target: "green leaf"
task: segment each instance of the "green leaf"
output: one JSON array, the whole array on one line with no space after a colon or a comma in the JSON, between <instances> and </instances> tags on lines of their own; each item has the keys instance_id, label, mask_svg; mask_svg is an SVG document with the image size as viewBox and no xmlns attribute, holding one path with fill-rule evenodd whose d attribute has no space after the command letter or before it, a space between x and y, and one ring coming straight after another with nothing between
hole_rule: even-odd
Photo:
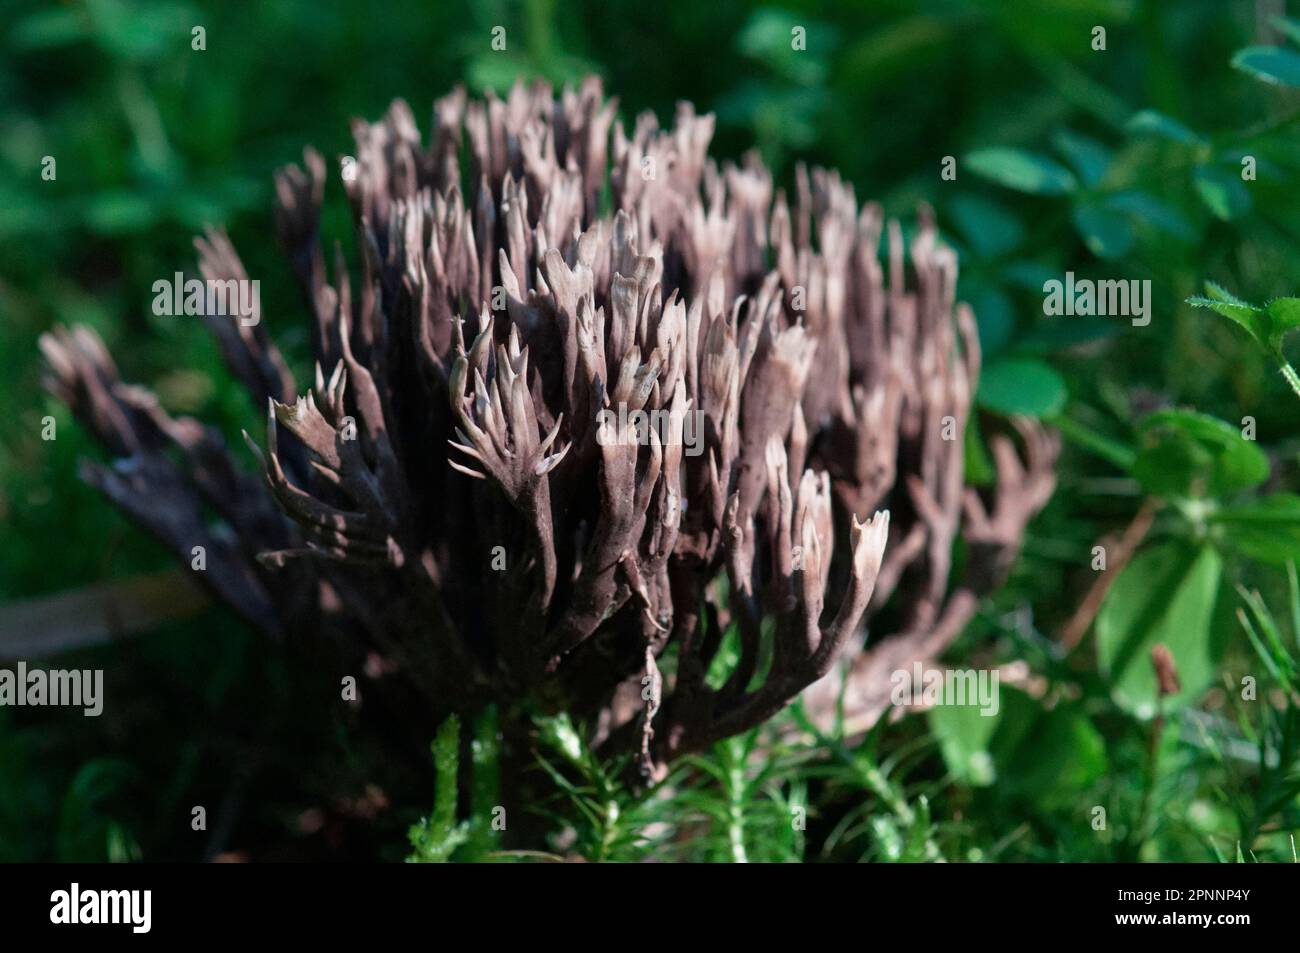
<instances>
[{"instance_id":1,"label":"green leaf","mask_svg":"<svg viewBox=\"0 0 1300 953\"><path fill-rule=\"evenodd\" d=\"M1251 205L1250 195L1239 174L1214 165L1197 165L1193 178L1196 189L1202 201L1216 217L1226 221L1232 220L1247 211Z\"/></svg>"},{"instance_id":2,"label":"green leaf","mask_svg":"<svg viewBox=\"0 0 1300 953\"><path fill-rule=\"evenodd\" d=\"M1159 136L1184 145L1197 145L1202 141L1199 135L1188 127L1166 115L1157 111L1146 109L1134 114L1125 126L1129 132L1135 134L1149 134Z\"/></svg>"},{"instance_id":3,"label":"green leaf","mask_svg":"<svg viewBox=\"0 0 1300 953\"><path fill-rule=\"evenodd\" d=\"M988 748L1000 720L998 716L987 716L975 705L942 705L931 708L928 713L930 728L939 745L946 764L954 779L961 783L979 787L993 785L997 779L997 772Z\"/></svg>"},{"instance_id":4,"label":"green leaf","mask_svg":"<svg viewBox=\"0 0 1300 953\"><path fill-rule=\"evenodd\" d=\"M1237 592L1246 605L1246 611L1239 610L1237 616L1258 656L1274 679L1288 692L1293 691L1297 673L1300 668L1300 659L1288 649L1283 639L1281 630L1272 612L1257 591L1251 591L1239 585ZM1297 582L1294 564L1287 564L1293 618L1297 608Z\"/></svg>"},{"instance_id":5,"label":"green leaf","mask_svg":"<svg viewBox=\"0 0 1300 953\"><path fill-rule=\"evenodd\" d=\"M1231 66L1267 83L1290 87L1300 87L1300 54L1285 48L1264 46L1252 46L1238 51L1231 60Z\"/></svg>"},{"instance_id":6,"label":"green leaf","mask_svg":"<svg viewBox=\"0 0 1300 953\"><path fill-rule=\"evenodd\" d=\"M1210 516L1210 521L1219 528L1224 545L1249 558L1272 564L1281 565L1300 559L1300 496L1288 493L1279 493L1239 505L1223 507Z\"/></svg>"},{"instance_id":7,"label":"green leaf","mask_svg":"<svg viewBox=\"0 0 1300 953\"><path fill-rule=\"evenodd\" d=\"M1124 443L1093 429L1070 416L1062 415L1056 418L1053 423L1060 431L1062 436L1121 470L1127 471L1131 469L1136 458L1136 452Z\"/></svg>"},{"instance_id":8,"label":"green leaf","mask_svg":"<svg viewBox=\"0 0 1300 953\"><path fill-rule=\"evenodd\" d=\"M1008 283L1035 294L1042 294L1041 289L1045 282L1059 276L1059 271L1041 262L1026 260L1010 262L1006 265L1003 274Z\"/></svg>"},{"instance_id":9,"label":"green leaf","mask_svg":"<svg viewBox=\"0 0 1300 953\"><path fill-rule=\"evenodd\" d=\"M83 9L75 7L65 7L32 13L13 24L9 39L14 49L20 51L33 51L50 49L77 43L92 35L92 22Z\"/></svg>"},{"instance_id":10,"label":"green leaf","mask_svg":"<svg viewBox=\"0 0 1300 953\"><path fill-rule=\"evenodd\" d=\"M155 224L160 216L157 203L150 199L127 190L118 189L99 193L89 197L83 205L84 222L89 229L100 234L115 235L143 230Z\"/></svg>"},{"instance_id":11,"label":"green leaf","mask_svg":"<svg viewBox=\"0 0 1300 953\"><path fill-rule=\"evenodd\" d=\"M1078 704L1061 703L1048 710L1021 690L998 684L998 712L986 716L978 706L936 706L927 712L930 726L954 780L977 787L996 786L1000 797L1016 797L1032 801L1039 806L1068 804L1081 790L1104 776L1106 769L1105 743Z\"/></svg>"},{"instance_id":12,"label":"green leaf","mask_svg":"<svg viewBox=\"0 0 1300 953\"><path fill-rule=\"evenodd\" d=\"M1046 418L1055 416L1064 408L1068 395L1064 381L1054 369L1041 361L1030 359L1009 359L995 362L983 371L979 381L977 400L984 409L1007 415L1023 415Z\"/></svg>"},{"instance_id":13,"label":"green leaf","mask_svg":"<svg viewBox=\"0 0 1300 953\"><path fill-rule=\"evenodd\" d=\"M1237 427L1208 415L1186 410L1165 410L1150 414L1141 421L1138 428L1139 451L1131 471L1144 490L1153 495L1182 497L1203 496L1218 497L1259 484L1269 475L1268 458L1254 442L1245 439Z\"/></svg>"},{"instance_id":14,"label":"green leaf","mask_svg":"<svg viewBox=\"0 0 1300 953\"><path fill-rule=\"evenodd\" d=\"M992 258L1010 251L1023 240L1024 228L1019 220L999 204L979 196L959 195L950 200L945 207L953 225L964 241L979 257Z\"/></svg>"},{"instance_id":15,"label":"green leaf","mask_svg":"<svg viewBox=\"0 0 1300 953\"><path fill-rule=\"evenodd\" d=\"M965 165L975 174L1009 188L1028 193L1047 195L1063 194L1074 190L1077 186L1075 178L1068 169L1046 156L1018 149L1003 147L991 147L970 153L965 158Z\"/></svg>"},{"instance_id":16,"label":"green leaf","mask_svg":"<svg viewBox=\"0 0 1300 953\"><path fill-rule=\"evenodd\" d=\"M191 29L195 22L195 11L180 4L139 4L97 2L85 4L92 17L94 39L110 56L134 62L144 62L161 58L182 43L188 48Z\"/></svg>"},{"instance_id":17,"label":"green leaf","mask_svg":"<svg viewBox=\"0 0 1300 953\"><path fill-rule=\"evenodd\" d=\"M999 794L1022 798L1044 809L1061 809L1077 803L1080 792L1103 778L1107 771L1106 744L1080 704L1063 703L1044 711L1040 702L1019 691L1002 688L1003 716L1008 724L1014 719L1021 722L1013 732L1004 727L994 737L990 750L1000 777Z\"/></svg>"},{"instance_id":18,"label":"green leaf","mask_svg":"<svg viewBox=\"0 0 1300 953\"><path fill-rule=\"evenodd\" d=\"M1283 297L1271 300L1266 304L1264 309L1269 321L1268 344L1273 351L1280 351L1285 335L1300 326L1300 298L1292 297Z\"/></svg>"},{"instance_id":19,"label":"green leaf","mask_svg":"<svg viewBox=\"0 0 1300 953\"><path fill-rule=\"evenodd\" d=\"M1217 285L1206 282L1207 296L1187 299L1193 306L1211 309L1244 327L1256 341L1273 355L1280 358L1282 346L1286 335L1300 326L1300 298L1284 297L1271 300L1262 309L1236 297Z\"/></svg>"},{"instance_id":20,"label":"green leaf","mask_svg":"<svg viewBox=\"0 0 1300 953\"><path fill-rule=\"evenodd\" d=\"M55 859L61 862L112 860L113 829L119 826L114 814L114 802L139 781L137 768L125 760L108 757L98 757L81 765L73 777L63 797L59 812L58 828L54 839ZM138 848L133 844L127 848L133 859L138 859Z\"/></svg>"},{"instance_id":21,"label":"green leaf","mask_svg":"<svg viewBox=\"0 0 1300 953\"><path fill-rule=\"evenodd\" d=\"M1126 255L1132 248L1135 238L1134 230L1127 217L1098 203L1081 203L1072 210L1072 220L1077 230L1091 252L1101 258L1114 259Z\"/></svg>"},{"instance_id":22,"label":"green leaf","mask_svg":"<svg viewBox=\"0 0 1300 953\"><path fill-rule=\"evenodd\" d=\"M1195 230L1192 224L1180 211L1148 193L1140 191L1127 191L1111 195L1105 202L1107 208L1128 214L1137 221L1184 241L1192 241L1195 237Z\"/></svg>"},{"instance_id":23,"label":"green leaf","mask_svg":"<svg viewBox=\"0 0 1300 953\"><path fill-rule=\"evenodd\" d=\"M1164 644L1174 658L1182 689L1165 703L1176 706L1193 701L1213 682L1229 625L1216 615L1216 606L1227 605L1221 586L1223 564L1220 556L1210 546L1195 548L1180 541L1170 541L1142 550L1121 572L1108 593L1096 620L1096 640L1099 666L1119 707L1141 718L1149 718L1156 713L1157 685L1150 653L1155 644Z\"/></svg>"},{"instance_id":24,"label":"green leaf","mask_svg":"<svg viewBox=\"0 0 1300 953\"><path fill-rule=\"evenodd\" d=\"M1063 128L1057 132L1052 141L1057 150L1069 163L1085 186L1094 186L1101 182L1113 159L1113 153L1105 146L1096 140Z\"/></svg>"},{"instance_id":25,"label":"green leaf","mask_svg":"<svg viewBox=\"0 0 1300 953\"><path fill-rule=\"evenodd\" d=\"M837 42L836 30L818 23L810 23L806 17L798 17L787 11L766 7L755 11L736 36L735 41L737 48L745 55L767 66L795 83L814 86L824 83L827 69L822 53L830 50ZM797 26L803 26L807 31L807 49L793 50L791 42L792 30Z\"/></svg>"},{"instance_id":26,"label":"green leaf","mask_svg":"<svg viewBox=\"0 0 1300 953\"><path fill-rule=\"evenodd\" d=\"M1213 282L1206 282L1206 296L1187 299L1188 303L1196 307L1208 308L1235 322L1247 330L1260 345L1267 348L1272 331L1270 319L1264 310L1240 299Z\"/></svg>"},{"instance_id":27,"label":"green leaf","mask_svg":"<svg viewBox=\"0 0 1300 953\"><path fill-rule=\"evenodd\" d=\"M1300 21L1286 17L1274 17L1271 22L1295 43L1300 44Z\"/></svg>"},{"instance_id":28,"label":"green leaf","mask_svg":"<svg viewBox=\"0 0 1300 953\"><path fill-rule=\"evenodd\" d=\"M976 317L981 353L989 360L1004 349L1011 337L1015 322L1013 306L1004 290L973 277L961 286L961 297L969 303Z\"/></svg>"},{"instance_id":29,"label":"green leaf","mask_svg":"<svg viewBox=\"0 0 1300 953\"><path fill-rule=\"evenodd\" d=\"M1233 294L1226 289L1214 282L1207 281L1205 284L1206 293L1208 297L1217 302L1222 302L1234 305L1254 308L1253 306Z\"/></svg>"}]
</instances>

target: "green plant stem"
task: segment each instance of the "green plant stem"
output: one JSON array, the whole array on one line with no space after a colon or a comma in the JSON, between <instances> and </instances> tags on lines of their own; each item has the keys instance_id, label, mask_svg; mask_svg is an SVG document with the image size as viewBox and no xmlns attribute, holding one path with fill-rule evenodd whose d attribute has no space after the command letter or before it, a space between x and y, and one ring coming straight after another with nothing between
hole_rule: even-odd
<instances>
[{"instance_id":1,"label":"green plant stem","mask_svg":"<svg viewBox=\"0 0 1300 953\"><path fill-rule=\"evenodd\" d=\"M862 764L847 754L847 763L853 767L864 786L881 800L903 827L910 830L916 822L916 812L898 790L875 764ZM943 856L932 836L927 832L924 848L925 859L930 862L943 861Z\"/></svg>"},{"instance_id":2,"label":"green plant stem","mask_svg":"<svg viewBox=\"0 0 1300 953\"><path fill-rule=\"evenodd\" d=\"M1295 394L1300 398L1300 376L1288 361L1282 360L1280 366L1282 374Z\"/></svg>"},{"instance_id":3,"label":"green plant stem","mask_svg":"<svg viewBox=\"0 0 1300 953\"><path fill-rule=\"evenodd\" d=\"M735 739L729 739L726 748L728 757L725 769L726 774L727 816L727 835L731 858L733 863L748 863L745 841L745 782L743 753Z\"/></svg>"},{"instance_id":4,"label":"green plant stem","mask_svg":"<svg viewBox=\"0 0 1300 953\"><path fill-rule=\"evenodd\" d=\"M1114 440L1099 433L1081 422L1062 414L1051 421L1066 439L1070 440L1122 470L1126 470L1131 467L1136 456L1134 451Z\"/></svg>"},{"instance_id":5,"label":"green plant stem","mask_svg":"<svg viewBox=\"0 0 1300 953\"><path fill-rule=\"evenodd\" d=\"M602 815L602 830L597 862L607 862L611 857L620 829L621 812L617 799L611 796L605 800Z\"/></svg>"},{"instance_id":6,"label":"green plant stem","mask_svg":"<svg viewBox=\"0 0 1300 953\"><path fill-rule=\"evenodd\" d=\"M1165 723L1163 699L1157 699L1157 713L1153 721L1149 740L1148 759L1138 818L1131 843L1132 855L1131 859L1136 862L1140 856L1141 849L1146 840L1154 791L1158 777L1158 764L1160 743Z\"/></svg>"}]
</instances>

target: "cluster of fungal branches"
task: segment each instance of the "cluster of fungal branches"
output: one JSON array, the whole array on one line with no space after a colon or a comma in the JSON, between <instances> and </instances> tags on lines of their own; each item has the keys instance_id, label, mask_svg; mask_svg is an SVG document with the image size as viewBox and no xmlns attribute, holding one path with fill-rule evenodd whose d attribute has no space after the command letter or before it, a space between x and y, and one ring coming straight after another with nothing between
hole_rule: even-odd
<instances>
[{"instance_id":1,"label":"cluster of fungal branches","mask_svg":"<svg viewBox=\"0 0 1300 953\"><path fill-rule=\"evenodd\" d=\"M799 169L792 196L778 189L756 155L718 166L707 153L715 122L682 103L669 130L646 113L627 131L595 78L576 89L517 84L505 99L470 100L461 89L434 103L432 139L424 143L409 107L397 101L379 123L354 122L355 152L338 170L356 232L351 263L338 242L327 256L319 230L328 164L315 150L276 176L276 226L311 316L314 381L298 382L258 316L203 314L231 371L268 414L264 441L249 438L262 472L243 472L214 428L168 414L148 391L122 382L104 346L84 327L44 337L49 385L114 456L110 464L87 463L85 478L188 562L197 545L207 553L201 581L267 633L340 641L378 677L412 685L438 713L522 700L588 720L598 744L636 754L643 772L657 776L671 759L757 725L838 666L864 705L884 708L890 671L943 650L1008 571L1030 519L1051 495L1057 438L1033 422L1017 422L1021 440L994 438L998 484L984 496L964 484L963 438L980 363L974 316L954 299L958 265L923 208L911 242L833 171ZM248 280L244 263L221 230L196 239L199 271L207 281ZM738 633L738 661L725 679L707 677L726 632ZM889 630L867 634L865 622L888 605ZM950 578L959 533L967 544L960 578ZM661 425L632 426L637 410Z\"/></svg>"}]
</instances>

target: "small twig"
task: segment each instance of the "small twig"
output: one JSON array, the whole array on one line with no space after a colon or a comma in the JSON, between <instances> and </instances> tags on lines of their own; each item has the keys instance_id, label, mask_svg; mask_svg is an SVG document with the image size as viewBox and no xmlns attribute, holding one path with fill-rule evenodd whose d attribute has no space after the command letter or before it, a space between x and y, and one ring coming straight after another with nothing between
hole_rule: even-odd
<instances>
[{"instance_id":1,"label":"small twig","mask_svg":"<svg viewBox=\"0 0 1300 953\"><path fill-rule=\"evenodd\" d=\"M1151 657L1157 684L1156 711L1148 741L1147 762L1138 820L1134 828L1130 840L1133 858L1137 858L1147 837L1147 828L1150 821L1151 805L1159 775L1159 749L1165 726L1166 699L1178 693L1182 689L1173 656L1163 644L1157 644L1152 648Z\"/></svg>"},{"instance_id":2,"label":"small twig","mask_svg":"<svg viewBox=\"0 0 1300 953\"><path fill-rule=\"evenodd\" d=\"M190 617L211 603L210 597L184 570L168 570L34 598L0 607L0 658L48 657L57 653L108 642L119 637L147 631L165 623Z\"/></svg>"},{"instance_id":3,"label":"small twig","mask_svg":"<svg viewBox=\"0 0 1300 953\"><path fill-rule=\"evenodd\" d=\"M1097 576L1072 616L1060 632L1059 641L1066 652L1073 651L1091 626L1111 585L1130 560L1148 533L1163 502L1153 497L1148 497L1120 536L1107 563L1107 568Z\"/></svg>"}]
</instances>

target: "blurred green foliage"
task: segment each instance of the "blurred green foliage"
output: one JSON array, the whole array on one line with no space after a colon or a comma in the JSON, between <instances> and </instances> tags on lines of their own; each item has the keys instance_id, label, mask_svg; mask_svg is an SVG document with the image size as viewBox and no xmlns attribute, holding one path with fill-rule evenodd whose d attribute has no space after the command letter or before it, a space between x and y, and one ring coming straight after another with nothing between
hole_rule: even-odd
<instances>
[{"instance_id":1,"label":"blurred green foliage","mask_svg":"<svg viewBox=\"0 0 1300 953\"><path fill-rule=\"evenodd\" d=\"M978 418L966 438L973 481L991 477L983 436L1013 412L1050 418L1069 440L1056 499L1036 522L1012 581L950 654L956 665L1029 664L1028 688L1006 688L998 718L943 708L849 745L841 733L819 734L795 712L678 769L668 788L633 796L556 722L540 731L538 768L554 785L544 820L571 835L554 849L619 860L657 853L687 859L1291 859L1286 835L1296 826L1296 656L1266 607L1296 598L1281 569L1300 556L1300 498L1282 491L1296 484L1300 402L1287 399L1285 333L1296 321L1285 302L1300 291L1300 26L1248 0L845 0L644 4L627 0L350 4L10 0L0 30L0 578L0 603L163 566L166 557L76 479L76 459L95 452L62 407L40 393L36 337L55 323L86 323L103 334L127 378L151 385L169 408L214 421L232 442L259 414L228 384L214 345L198 324L150 313L151 282L192 265L191 237L208 223L227 223L245 261L258 264L270 330L301 372L307 360L306 326L270 228L271 172L312 144L329 156L349 152L348 117L376 117L399 95L421 116L453 84L502 90L519 75L561 82L600 72L626 120L647 108L667 119L680 98L719 117L713 155L732 159L756 145L786 185L798 160L830 165L904 222L926 201L961 258L961 296L976 308L985 362ZM347 852L338 828L302 819L324 801L383 780L394 803L384 856L402 856L401 834L427 806L428 782L388 772L317 690L224 611L217 610L124 646L78 653L65 664L104 665L115 706L98 721L0 709L0 859L196 857L248 842L296 856ZM491 777L464 810L442 789L432 816L411 830L417 856L500 853L483 816L495 780L495 727L478 725L469 758L457 758L459 728L444 728L434 746L439 778ZM1092 637L1068 652L1053 637L1093 578L1086 556L1100 535L1125 527L1148 498L1162 507L1148 539L1108 593ZM1066 275L1151 281L1152 322L1044 315L1043 282ZM1160 732L1148 649L1162 640L1182 663L1183 688ZM189 830L191 804L223 820L211 836ZM323 226L344 237L345 210L332 202ZM1260 679L1259 702L1240 700L1244 676ZM1208 278L1235 290L1192 301ZM1244 585L1253 629L1235 625ZM57 441L39 437L46 413L57 419ZM495 25L506 26L507 51L489 47ZM808 815L807 833L784 822L798 808ZM806 30L806 49L791 48L794 28Z\"/></svg>"}]
</instances>

